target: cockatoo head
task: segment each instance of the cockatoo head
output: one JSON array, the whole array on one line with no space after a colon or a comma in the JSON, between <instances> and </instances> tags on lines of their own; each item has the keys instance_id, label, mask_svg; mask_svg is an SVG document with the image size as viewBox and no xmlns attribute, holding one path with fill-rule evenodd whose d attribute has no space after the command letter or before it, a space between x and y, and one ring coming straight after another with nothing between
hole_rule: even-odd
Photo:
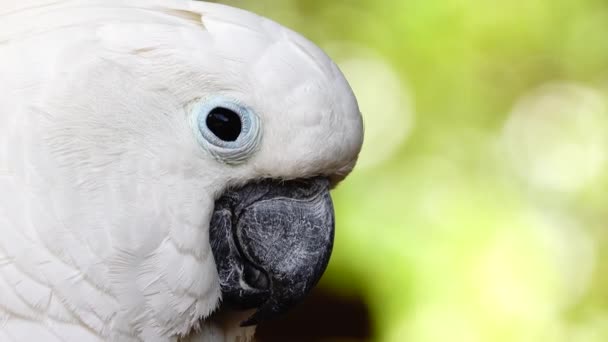
<instances>
[{"instance_id":1,"label":"cockatoo head","mask_svg":"<svg viewBox=\"0 0 608 342\"><path fill-rule=\"evenodd\" d=\"M320 49L301 36L273 22L247 12L215 4L182 1L94 0L53 4L55 11L42 12L40 23L49 33L28 38L44 55L48 67L40 76L40 94L31 100L37 116L32 125L37 170L44 173L45 196L59 222L70 227L79 242L54 240L53 245L72 259L78 259L83 240L92 253L84 262L83 273L107 295L108 314L90 325L108 336L130 333L145 340L190 334L221 304L232 309L255 309L255 313L242 323L249 325L283 312L302 298L316 284L328 261L333 241L334 218L329 190L352 170L362 143L362 121L354 95L339 69ZM93 299L67 298L77 315L85 312ZM19 57L41 59L33 54Z\"/></svg>"}]
</instances>

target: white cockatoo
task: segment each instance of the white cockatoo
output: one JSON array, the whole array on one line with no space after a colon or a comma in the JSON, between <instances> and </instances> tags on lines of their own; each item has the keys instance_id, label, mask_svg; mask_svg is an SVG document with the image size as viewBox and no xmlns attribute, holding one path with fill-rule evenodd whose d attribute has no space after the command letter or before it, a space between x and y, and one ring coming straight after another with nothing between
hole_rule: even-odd
<instances>
[{"instance_id":1,"label":"white cockatoo","mask_svg":"<svg viewBox=\"0 0 608 342\"><path fill-rule=\"evenodd\" d=\"M242 10L215 4L182 0L0 0L0 341L250 341L255 323L278 315L299 301L316 283L326 267L333 242L334 217L329 190L352 170L362 143L362 120L354 95L339 69L322 51L306 39L272 21Z\"/></svg>"}]
</instances>

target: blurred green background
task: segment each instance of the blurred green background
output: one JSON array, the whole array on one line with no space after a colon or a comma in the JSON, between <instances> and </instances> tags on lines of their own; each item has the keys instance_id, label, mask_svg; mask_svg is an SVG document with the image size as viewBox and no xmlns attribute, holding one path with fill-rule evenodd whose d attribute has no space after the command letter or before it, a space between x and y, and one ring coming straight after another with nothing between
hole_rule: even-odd
<instances>
[{"instance_id":1,"label":"blurred green background","mask_svg":"<svg viewBox=\"0 0 608 342\"><path fill-rule=\"evenodd\" d=\"M608 278L603 270L608 266L608 207L608 175L604 170L608 165L608 2L601 0L530 0L526 1L428 0L245 0L222 2L262 14L300 32L326 50L340 65L356 92L366 125L366 140L357 169L334 193L337 216L336 246L329 269L321 284L324 289L342 297L362 298L370 313L373 341L413 341L418 342L475 341L608 341Z\"/></svg>"}]
</instances>

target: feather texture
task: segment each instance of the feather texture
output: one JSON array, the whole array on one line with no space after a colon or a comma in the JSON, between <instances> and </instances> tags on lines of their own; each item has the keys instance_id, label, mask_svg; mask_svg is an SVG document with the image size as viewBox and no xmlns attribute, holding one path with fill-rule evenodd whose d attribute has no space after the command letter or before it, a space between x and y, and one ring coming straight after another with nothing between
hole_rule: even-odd
<instances>
[{"instance_id":1,"label":"feather texture","mask_svg":"<svg viewBox=\"0 0 608 342\"><path fill-rule=\"evenodd\" d=\"M135 62L129 53L145 54L162 47L173 34L204 34L200 13L191 12L180 2L156 2L47 1L12 2L2 1L0 25L0 87L7 96L0 100L0 164L2 168L0 175L0 251L1 267L0 330L13 340L67 341L122 340L162 341L188 332L216 307L219 295L211 253L203 248L207 238L196 224L205 221L213 199L203 191L195 195L178 179L180 170L163 170L167 177L159 179L156 169L166 155L152 139L156 133L153 127L164 117L154 116L145 119L120 116L138 112L179 111L175 102L159 100L150 101L149 89L142 87L135 70L127 70ZM199 205L196 209L171 206L172 192L191 197ZM86 91L93 83L100 85L93 94ZM151 33L140 38L134 37L140 29ZM85 93L79 100L73 90L79 88ZM128 101L123 94L133 98L141 97L143 101ZM171 230L180 228L179 234L172 234Z\"/></svg>"}]
</instances>

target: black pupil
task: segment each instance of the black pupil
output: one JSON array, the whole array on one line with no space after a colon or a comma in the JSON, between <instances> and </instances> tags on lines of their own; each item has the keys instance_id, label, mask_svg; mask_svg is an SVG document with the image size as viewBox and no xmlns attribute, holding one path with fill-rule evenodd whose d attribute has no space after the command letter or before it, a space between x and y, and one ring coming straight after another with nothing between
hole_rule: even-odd
<instances>
[{"instance_id":1,"label":"black pupil","mask_svg":"<svg viewBox=\"0 0 608 342\"><path fill-rule=\"evenodd\" d=\"M241 132L242 124L239 115L233 111L229 109L221 107L216 107L208 115L206 121L207 126L211 132L215 134L219 138L224 141L236 141Z\"/></svg>"}]
</instances>

